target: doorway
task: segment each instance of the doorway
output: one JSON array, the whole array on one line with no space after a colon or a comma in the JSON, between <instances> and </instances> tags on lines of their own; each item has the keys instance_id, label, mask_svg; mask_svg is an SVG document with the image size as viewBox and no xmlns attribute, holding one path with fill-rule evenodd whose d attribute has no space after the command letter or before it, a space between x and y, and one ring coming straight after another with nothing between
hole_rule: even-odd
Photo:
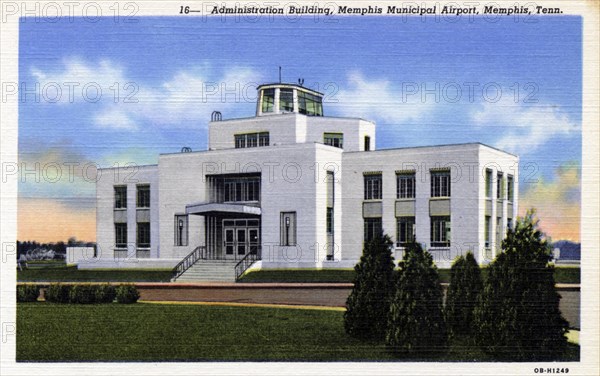
<instances>
[{"instance_id":1,"label":"doorway","mask_svg":"<svg viewBox=\"0 0 600 376\"><path fill-rule=\"evenodd\" d=\"M234 220L228 219L223 221L223 246L225 258L232 260L238 260L243 258L249 253L256 253L260 244L259 220L247 219L236 219Z\"/></svg>"}]
</instances>

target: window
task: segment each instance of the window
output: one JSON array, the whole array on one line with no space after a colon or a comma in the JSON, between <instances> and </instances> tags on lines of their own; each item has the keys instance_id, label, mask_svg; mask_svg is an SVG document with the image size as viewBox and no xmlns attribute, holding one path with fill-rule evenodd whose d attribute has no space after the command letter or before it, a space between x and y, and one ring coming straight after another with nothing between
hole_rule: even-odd
<instances>
[{"instance_id":1,"label":"window","mask_svg":"<svg viewBox=\"0 0 600 376\"><path fill-rule=\"evenodd\" d=\"M364 139L364 151L370 151L370 138L369 136L365 136Z\"/></svg>"},{"instance_id":2,"label":"window","mask_svg":"<svg viewBox=\"0 0 600 376\"><path fill-rule=\"evenodd\" d=\"M450 217L446 216L432 216L430 221L431 225L430 238L431 236L431 247L450 247L450 234L451 226Z\"/></svg>"},{"instance_id":3,"label":"window","mask_svg":"<svg viewBox=\"0 0 600 376\"><path fill-rule=\"evenodd\" d=\"M512 230L513 228L513 222L511 218L508 218L507 221L507 228L508 230Z\"/></svg>"},{"instance_id":4,"label":"window","mask_svg":"<svg viewBox=\"0 0 600 376\"><path fill-rule=\"evenodd\" d=\"M490 247L491 235L491 217L489 216L485 216L485 248L489 248Z\"/></svg>"},{"instance_id":5,"label":"window","mask_svg":"<svg viewBox=\"0 0 600 376\"><path fill-rule=\"evenodd\" d=\"M280 246L296 246L296 212L281 212L280 235Z\"/></svg>"},{"instance_id":6,"label":"window","mask_svg":"<svg viewBox=\"0 0 600 376\"><path fill-rule=\"evenodd\" d=\"M115 247L118 248L127 248L127 224L125 223L115 223Z\"/></svg>"},{"instance_id":7,"label":"window","mask_svg":"<svg viewBox=\"0 0 600 376\"><path fill-rule=\"evenodd\" d=\"M382 218L364 218L364 242L368 242L372 240L377 237L382 235Z\"/></svg>"},{"instance_id":8,"label":"window","mask_svg":"<svg viewBox=\"0 0 600 376\"><path fill-rule=\"evenodd\" d=\"M311 116L323 116L322 103L322 97L315 95L299 90L298 91L298 107L299 113Z\"/></svg>"},{"instance_id":9,"label":"window","mask_svg":"<svg viewBox=\"0 0 600 376\"><path fill-rule=\"evenodd\" d=\"M343 133L324 133L324 144L340 148L343 148Z\"/></svg>"},{"instance_id":10,"label":"window","mask_svg":"<svg viewBox=\"0 0 600 376\"><path fill-rule=\"evenodd\" d=\"M497 186L497 199L503 199L504 190L503 183L504 182L502 173L498 173L497 176L497 182L496 180Z\"/></svg>"},{"instance_id":11,"label":"window","mask_svg":"<svg viewBox=\"0 0 600 376\"><path fill-rule=\"evenodd\" d=\"M150 208L150 186L148 185L138 185L137 188L137 207L140 208Z\"/></svg>"},{"instance_id":12,"label":"window","mask_svg":"<svg viewBox=\"0 0 600 376\"><path fill-rule=\"evenodd\" d=\"M507 177L507 200L512 202L514 198L514 180L513 176L509 175Z\"/></svg>"},{"instance_id":13,"label":"window","mask_svg":"<svg viewBox=\"0 0 600 376\"><path fill-rule=\"evenodd\" d=\"M294 111L293 90L291 89L280 89L280 102L279 107L280 111L288 112L292 112Z\"/></svg>"},{"instance_id":14,"label":"window","mask_svg":"<svg viewBox=\"0 0 600 376\"><path fill-rule=\"evenodd\" d=\"M137 223L137 236L136 247L139 248L150 248L150 223L146 222L144 223Z\"/></svg>"},{"instance_id":15,"label":"window","mask_svg":"<svg viewBox=\"0 0 600 376\"><path fill-rule=\"evenodd\" d=\"M496 228L496 248L500 248L503 237L502 221L502 217L497 217Z\"/></svg>"},{"instance_id":16,"label":"window","mask_svg":"<svg viewBox=\"0 0 600 376\"><path fill-rule=\"evenodd\" d=\"M486 169L485 176L485 186L486 198L492 198L492 170L488 169Z\"/></svg>"},{"instance_id":17,"label":"window","mask_svg":"<svg viewBox=\"0 0 600 376\"><path fill-rule=\"evenodd\" d=\"M259 146L269 146L269 132L262 132L258 134L259 136Z\"/></svg>"},{"instance_id":18,"label":"window","mask_svg":"<svg viewBox=\"0 0 600 376\"><path fill-rule=\"evenodd\" d=\"M415 225L415 217L397 217L397 230L396 239L398 247L406 246L410 242L414 241Z\"/></svg>"},{"instance_id":19,"label":"window","mask_svg":"<svg viewBox=\"0 0 600 376\"><path fill-rule=\"evenodd\" d=\"M382 174L374 174L372 175L364 175L364 200L378 200L382 199Z\"/></svg>"},{"instance_id":20,"label":"window","mask_svg":"<svg viewBox=\"0 0 600 376\"><path fill-rule=\"evenodd\" d=\"M326 230L327 234L333 234L333 208L329 207L327 208L326 219Z\"/></svg>"},{"instance_id":21,"label":"window","mask_svg":"<svg viewBox=\"0 0 600 376\"><path fill-rule=\"evenodd\" d=\"M262 92L263 97L262 100L262 104L261 111L264 113L274 112L275 90L276 89L264 89Z\"/></svg>"},{"instance_id":22,"label":"window","mask_svg":"<svg viewBox=\"0 0 600 376\"><path fill-rule=\"evenodd\" d=\"M174 224L175 230L175 246L188 246L188 215L175 215L175 220Z\"/></svg>"},{"instance_id":23,"label":"window","mask_svg":"<svg viewBox=\"0 0 600 376\"><path fill-rule=\"evenodd\" d=\"M410 173L401 173L397 174L397 199L408 198L415 198L415 173L414 172Z\"/></svg>"},{"instance_id":24,"label":"window","mask_svg":"<svg viewBox=\"0 0 600 376\"><path fill-rule=\"evenodd\" d=\"M242 134L234 135L235 148L248 148L260 146L269 146L269 132L261 132L259 133L254 133Z\"/></svg>"},{"instance_id":25,"label":"window","mask_svg":"<svg viewBox=\"0 0 600 376\"><path fill-rule=\"evenodd\" d=\"M115 209L123 209L127 208L127 187L125 186L115 186L114 189Z\"/></svg>"},{"instance_id":26,"label":"window","mask_svg":"<svg viewBox=\"0 0 600 376\"><path fill-rule=\"evenodd\" d=\"M239 177L237 178L227 178L223 180L223 202L241 202L260 201L260 178L256 177L248 178Z\"/></svg>"},{"instance_id":27,"label":"window","mask_svg":"<svg viewBox=\"0 0 600 376\"><path fill-rule=\"evenodd\" d=\"M431 197L450 197L451 193L450 184L451 184L450 179L450 171L431 171Z\"/></svg>"}]
</instances>

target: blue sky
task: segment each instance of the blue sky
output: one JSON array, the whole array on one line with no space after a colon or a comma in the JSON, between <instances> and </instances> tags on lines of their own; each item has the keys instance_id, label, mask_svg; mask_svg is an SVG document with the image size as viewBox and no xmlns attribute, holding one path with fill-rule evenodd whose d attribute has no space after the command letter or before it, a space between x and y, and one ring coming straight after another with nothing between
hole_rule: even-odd
<instances>
[{"instance_id":1,"label":"blue sky","mask_svg":"<svg viewBox=\"0 0 600 376\"><path fill-rule=\"evenodd\" d=\"M383 17L337 17L334 23L307 17L293 22L263 18L257 22L188 17L164 18L139 17L137 23L116 23L109 17L93 23L77 18L56 23L26 22L20 26L20 81L30 89L39 82L42 95L38 104L30 94L19 106L19 153L22 161L91 161L104 167L123 162L156 163L158 153L179 151L183 145L199 151L206 148L207 124L212 110L220 110L226 118L252 116L255 109L253 84L278 81L278 67L283 66L283 81L293 82L303 77L306 85L327 93L326 115L361 117L377 122L377 148L384 148L479 141L518 154L522 164L535 163L537 184L521 182L521 193L532 192L542 184L558 184L565 169L580 170L581 156L582 23L580 16L538 17L529 23L509 17L493 22L463 18L454 23L434 19ZM73 184L20 184L20 199L32 198L62 200L65 205L92 206L95 186L80 179ZM95 103L83 99L80 88L91 82L102 86L102 97ZM236 81L241 89L222 100L220 91L202 97L202 89L217 83L235 89ZM579 206L579 187L564 187L568 203ZM66 82L79 83L70 102ZM61 87L62 97L54 103L48 103L56 97L55 86ZM434 94L422 97L423 89L438 91L437 101ZM124 103L134 89L137 103ZM115 82L120 90L115 104ZM463 95L457 100L457 87Z\"/></svg>"}]
</instances>

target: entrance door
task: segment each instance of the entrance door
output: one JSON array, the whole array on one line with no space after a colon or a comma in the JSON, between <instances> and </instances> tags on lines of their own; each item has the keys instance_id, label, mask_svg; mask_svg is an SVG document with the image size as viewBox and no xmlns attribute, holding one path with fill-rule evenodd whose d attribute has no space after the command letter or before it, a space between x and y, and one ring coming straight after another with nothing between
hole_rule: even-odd
<instances>
[{"instance_id":1,"label":"entrance door","mask_svg":"<svg viewBox=\"0 0 600 376\"><path fill-rule=\"evenodd\" d=\"M223 242L225 257L227 259L242 259L247 253L252 252L257 253L259 246L259 232L258 221L254 220L225 220L223 223Z\"/></svg>"}]
</instances>

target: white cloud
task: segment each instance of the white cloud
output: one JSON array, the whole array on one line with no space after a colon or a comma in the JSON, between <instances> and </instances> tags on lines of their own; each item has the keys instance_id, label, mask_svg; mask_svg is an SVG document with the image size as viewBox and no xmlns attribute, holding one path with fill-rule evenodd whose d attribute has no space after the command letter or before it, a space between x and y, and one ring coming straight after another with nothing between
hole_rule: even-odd
<instances>
[{"instance_id":1,"label":"white cloud","mask_svg":"<svg viewBox=\"0 0 600 376\"><path fill-rule=\"evenodd\" d=\"M495 146L508 151L524 153L533 151L554 137L563 135L570 135L580 131L580 126L574 122L556 106L543 104L538 104L531 106L526 106L520 103L516 103L508 98L494 103L485 103L481 109L471 113L471 119L476 126L483 127L497 127L500 138L495 142Z\"/></svg>"},{"instance_id":2,"label":"white cloud","mask_svg":"<svg viewBox=\"0 0 600 376\"><path fill-rule=\"evenodd\" d=\"M410 120L418 120L431 111L433 107L433 103L425 102L421 100L421 95L403 95L402 87L393 88L391 82L385 79L368 79L360 72L355 71L350 73L348 77L348 84L349 88L340 90L337 96L338 102L328 104L329 107L334 109L346 116L363 117L373 120L380 120L390 123L399 123Z\"/></svg>"},{"instance_id":3,"label":"white cloud","mask_svg":"<svg viewBox=\"0 0 600 376\"><path fill-rule=\"evenodd\" d=\"M239 106L240 103L256 103L256 87L261 78L253 69L242 67L230 67L224 69L219 78L206 63L177 72L169 79L157 82L141 82L128 78L123 69L113 62L106 60L96 64L74 58L63 61L62 69L46 72L34 67L30 70L42 87L58 83L63 89L63 94L59 103L90 103L96 110L90 110L92 123L98 127L121 130L136 130L148 125L165 126L185 126L196 127L208 123L212 110L226 111ZM95 96L95 91L90 86L87 100L83 89L86 84L101 87L103 97L97 102L90 100L89 96ZM69 97L69 84L75 82L72 102Z\"/></svg>"}]
</instances>

